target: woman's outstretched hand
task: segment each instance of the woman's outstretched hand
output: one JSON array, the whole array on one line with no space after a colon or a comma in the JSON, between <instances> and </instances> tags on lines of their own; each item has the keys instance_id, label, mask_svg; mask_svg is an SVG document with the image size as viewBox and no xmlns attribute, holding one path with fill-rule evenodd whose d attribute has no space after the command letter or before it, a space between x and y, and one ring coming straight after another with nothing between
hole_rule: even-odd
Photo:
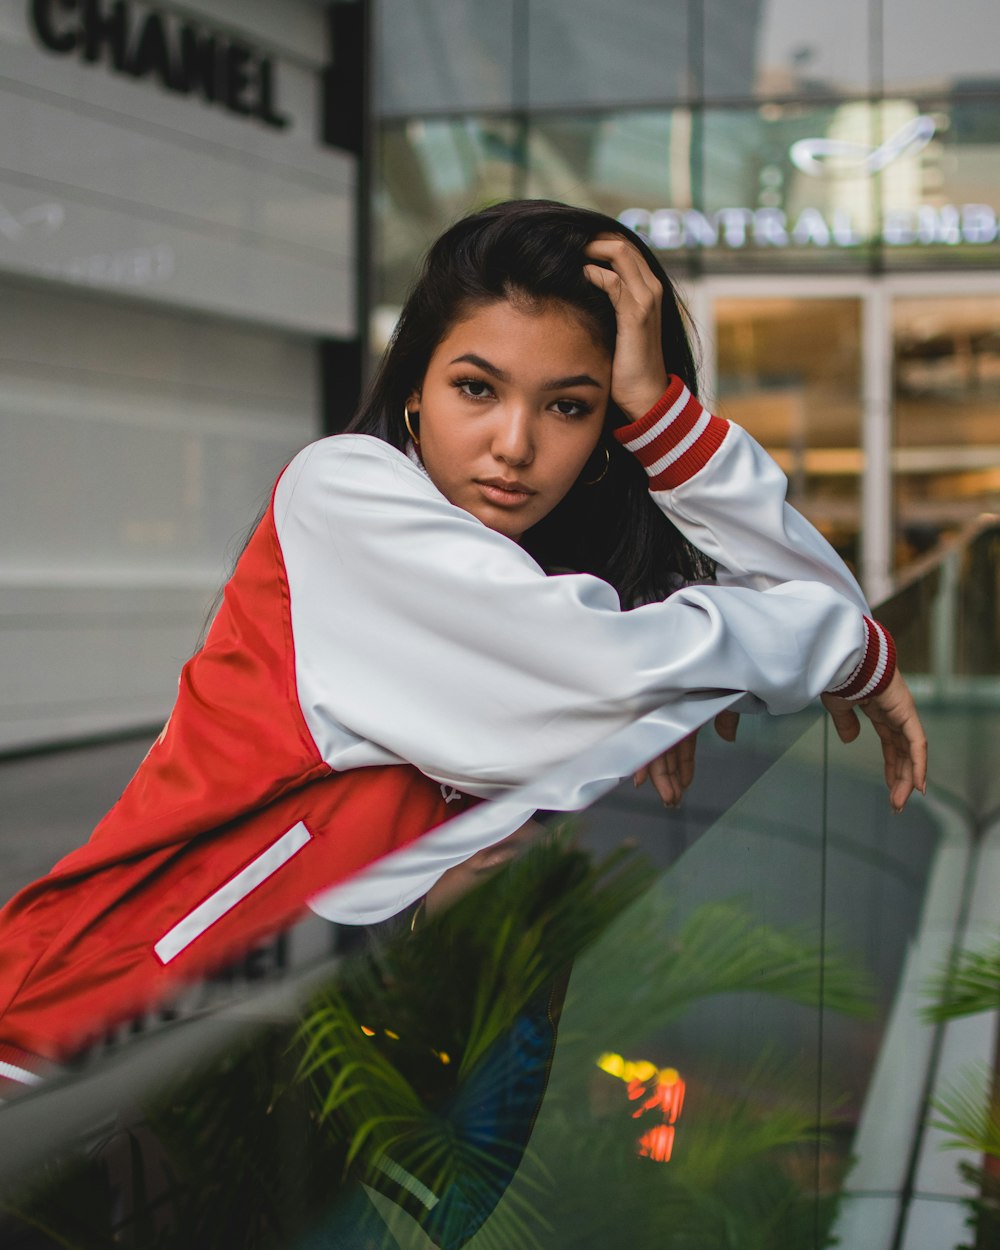
<instances>
[{"instance_id":1,"label":"woman's outstretched hand","mask_svg":"<svg viewBox=\"0 0 1000 1250\"><path fill-rule=\"evenodd\" d=\"M638 420L658 401L667 387L667 374L664 362L661 337L661 310L663 289L637 248L622 237L612 234L599 234L584 249L587 257L610 264L610 269L598 264L584 264L584 274L591 283L607 294L615 310L617 325L617 339L612 369L611 398L630 419Z\"/></svg>"},{"instance_id":2,"label":"woman's outstretched hand","mask_svg":"<svg viewBox=\"0 0 1000 1250\"><path fill-rule=\"evenodd\" d=\"M860 732L860 723L855 709L859 707L871 721L881 742L886 783L889 789L891 806L897 813L901 810L914 789L926 793L927 747L926 737L911 694L898 669L887 687L880 695L854 703L826 694L822 695L822 701L832 719L839 737L845 744L854 741Z\"/></svg>"},{"instance_id":3,"label":"woman's outstretched hand","mask_svg":"<svg viewBox=\"0 0 1000 1250\"><path fill-rule=\"evenodd\" d=\"M856 708L860 708L872 723L881 742L885 777L893 810L900 812L914 789L926 793L927 747L925 734L911 694L898 669L888 687L878 696L855 703L825 693L821 700L832 719L838 736L845 743L853 742L862 731ZM636 787L649 779L666 807L676 807L693 779L697 736L696 730L633 775ZM740 715L726 710L715 718L715 729L719 736L730 743L735 740Z\"/></svg>"}]
</instances>

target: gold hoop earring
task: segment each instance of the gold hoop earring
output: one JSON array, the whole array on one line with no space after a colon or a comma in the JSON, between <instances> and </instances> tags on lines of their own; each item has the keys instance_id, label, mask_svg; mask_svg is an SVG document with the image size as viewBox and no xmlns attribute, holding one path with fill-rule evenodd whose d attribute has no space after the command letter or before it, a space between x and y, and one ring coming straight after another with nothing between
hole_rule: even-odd
<instances>
[{"instance_id":1,"label":"gold hoop earring","mask_svg":"<svg viewBox=\"0 0 1000 1250\"><path fill-rule=\"evenodd\" d=\"M607 474L610 466L610 456L608 448L605 446L604 448L606 460L605 465L601 473L595 478L591 480L582 482L582 485L590 487L595 485L602 481Z\"/></svg>"},{"instance_id":2,"label":"gold hoop earring","mask_svg":"<svg viewBox=\"0 0 1000 1250\"><path fill-rule=\"evenodd\" d=\"M420 445L420 440L413 430L411 423L411 416L406 405L404 405L404 422L411 439L418 449ZM419 417L419 412L413 415Z\"/></svg>"}]
</instances>

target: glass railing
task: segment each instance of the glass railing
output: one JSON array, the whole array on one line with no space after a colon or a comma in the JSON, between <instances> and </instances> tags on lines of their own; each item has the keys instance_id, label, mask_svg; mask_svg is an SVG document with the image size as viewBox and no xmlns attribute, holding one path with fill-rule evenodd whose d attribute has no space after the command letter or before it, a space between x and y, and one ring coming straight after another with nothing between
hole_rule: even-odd
<instances>
[{"instance_id":1,"label":"glass railing","mask_svg":"<svg viewBox=\"0 0 1000 1250\"><path fill-rule=\"evenodd\" d=\"M943 992L955 1010L984 1005L967 997L969 981L987 976L1000 894L1000 734L995 713L1000 687L1000 529L986 524L921 570L879 613L895 634L903 668L918 691L931 745L931 786L898 816L890 812L874 735L844 747L818 709L790 717L743 716L734 746L702 729L695 781L678 810L665 810L652 792L622 781L580 813L545 815L519 858L435 912L426 906L360 931L313 920L177 1000L163 1018L123 1028L66 1075L0 1109L1 1244L22 1247L227 1247L553 1250L586 1248L947 1250L971 1243L967 1219L991 1219L989 1151L972 1146L941 1152L941 1141L959 1138L954 1093L964 1089L985 1133L993 1084L996 1014L973 1010L958 1020L929 1018Z\"/></svg>"}]
</instances>

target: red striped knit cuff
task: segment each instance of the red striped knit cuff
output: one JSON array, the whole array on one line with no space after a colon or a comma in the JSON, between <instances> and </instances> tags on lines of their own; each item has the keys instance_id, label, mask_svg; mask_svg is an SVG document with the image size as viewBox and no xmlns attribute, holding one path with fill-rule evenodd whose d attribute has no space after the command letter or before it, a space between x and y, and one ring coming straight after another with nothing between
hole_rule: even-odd
<instances>
[{"instance_id":1,"label":"red striped knit cuff","mask_svg":"<svg viewBox=\"0 0 1000 1250\"><path fill-rule=\"evenodd\" d=\"M896 668L896 653L892 637L881 624L865 616L866 638L865 652L859 664L845 681L827 692L842 698L857 701L880 694L890 683Z\"/></svg>"},{"instance_id":2,"label":"red striped knit cuff","mask_svg":"<svg viewBox=\"0 0 1000 1250\"><path fill-rule=\"evenodd\" d=\"M730 424L706 411L679 377L671 376L663 396L642 418L613 431L619 442L637 457L649 476L651 490L671 489L686 482L705 465L721 444Z\"/></svg>"},{"instance_id":3,"label":"red striped knit cuff","mask_svg":"<svg viewBox=\"0 0 1000 1250\"><path fill-rule=\"evenodd\" d=\"M0 1042L0 1100L6 1100L42 1083L44 1071L53 1067L50 1061L14 1045Z\"/></svg>"}]
</instances>

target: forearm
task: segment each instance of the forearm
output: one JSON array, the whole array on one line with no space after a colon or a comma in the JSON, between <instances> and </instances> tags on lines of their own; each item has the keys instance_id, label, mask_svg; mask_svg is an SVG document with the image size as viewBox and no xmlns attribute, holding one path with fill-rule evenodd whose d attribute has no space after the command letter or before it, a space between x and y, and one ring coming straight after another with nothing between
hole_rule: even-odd
<instances>
[{"instance_id":1,"label":"forearm","mask_svg":"<svg viewBox=\"0 0 1000 1250\"><path fill-rule=\"evenodd\" d=\"M375 440L343 435L316 446L297 460L275 494L276 523L288 575L299 700L317 746L331 767L350 763L352 744L375 744L444 783L482 795L501 792L572 756L663 704L706 690L751 691L776 713L802 707L822 691L840 685L865 661L872 645L858 607L819 580L786 582L763 592L737 585L684 588L666 600L623 613L609 585L584 574L548 578L521 548L448 503L403 456Z\"/></svg>"},{"instance_id":2,"label":"forearm","mask_svg":"<svg viewBox=\"0 0 1000 1250\"><path fill-rule=\"evenodd\" d=\"M678 379L674 377L660 401L641 419L615 432L619 441L636 456L648 474L651 497L690 542L717 563L719 585L740 585L762 590L792 580L823 582L869 613L864 594L847 566L815 528L786 501L787 479L773 459L743 429L709 413Z\"/></svg>"}]
</instances>

